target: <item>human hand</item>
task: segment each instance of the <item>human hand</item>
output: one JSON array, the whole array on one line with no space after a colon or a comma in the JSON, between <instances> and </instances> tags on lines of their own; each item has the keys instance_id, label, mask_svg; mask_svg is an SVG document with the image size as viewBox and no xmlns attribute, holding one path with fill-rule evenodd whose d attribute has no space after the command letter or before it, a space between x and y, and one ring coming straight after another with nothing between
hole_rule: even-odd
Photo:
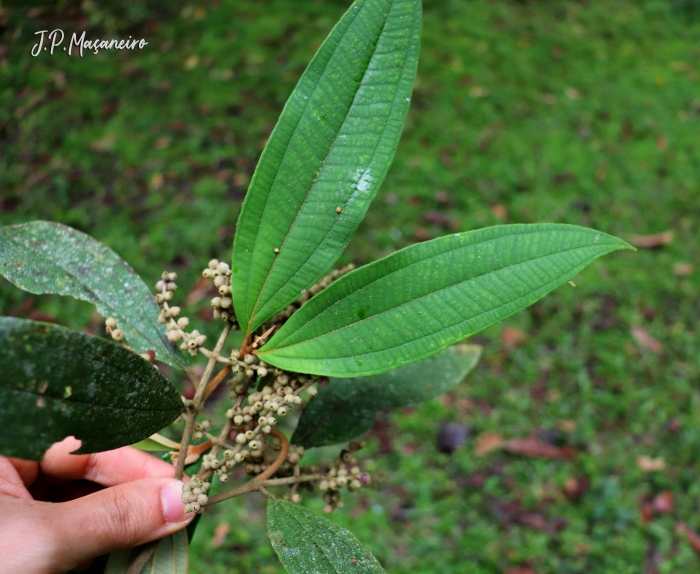
<instances>
[{"instance_id":1,"label":"human hand","mask_svg":"<svg viewBox=\"0 0 700 574\"><path fill-rule=\"evenodd\" d=\"M156 457L129 447L88 455L70 455L81 443L72 437L50 447L41 463L0 457L0 574L15 572L45 574L66 572L98 556L115 550L129 548L166 536L186 526L195 514L186 514L180 498L183 484L173 478L175 468Z\"/></svg>"}]
</instances>

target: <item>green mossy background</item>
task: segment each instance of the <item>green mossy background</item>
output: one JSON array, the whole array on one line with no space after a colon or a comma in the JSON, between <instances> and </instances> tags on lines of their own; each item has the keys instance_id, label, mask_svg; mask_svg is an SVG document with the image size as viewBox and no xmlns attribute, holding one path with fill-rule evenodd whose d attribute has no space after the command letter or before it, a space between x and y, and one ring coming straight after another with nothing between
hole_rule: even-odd
<instances>
[{"instance_id":1,"label":"green mossy background","mask_svg":"<svg viewBox=\"0 0 700 574\"><path fill-rule=\"evenodd\" d=\"M413 104L393 168L341 263L366 263L407 245L446 233L505 223L560 222L594 227L623 238L672 231L674 240L662 247L609 255L532 308L473 338L485 348L480 366L456 391L419 407L383 414L370 435L366 463L374 475L374 488L348 497L346 507L332 515L370 548L390 573L633 573L700 572L700 561L677 527L680 521L700 531L700 355L697 330L700 313L700 4L693 0L550 1L425 0L424 37ZM43 4L8 2L0 17L0 221L1 225L41 218L66 223L94 236L120 253L151 284L164 268L176 270L190 317L207 317L207 295L191 288L210 257L228 258L241 202L263 146L286 99L311 56L348 5L347 0L218 0L127 3L86 1ZM193 546L192 572L278 573L282 570L266 538L264 507L255 495L217 508L200 525ZM99 331L91 306L55 297L30 298L0 279L0 313L28 317L52 317L62 324ZM30 56L37 29L88 30L88 38L144 37L150 44L142 51ZM508 438L532 437L575 450L574 458L546 460L494 451L479 457L474 451L485 432ZM438 428L449 421L468 425L469 439L449 457L435 449ZM641 456L664 459L665 470L644 473L636 461ZM631 334L636 327L660 343L655 352L642 345ZM220 523L231 527L218 548L211 544ZM309 494L304 503L319 511L323 502Z\"/></svg>"}]
</instances>

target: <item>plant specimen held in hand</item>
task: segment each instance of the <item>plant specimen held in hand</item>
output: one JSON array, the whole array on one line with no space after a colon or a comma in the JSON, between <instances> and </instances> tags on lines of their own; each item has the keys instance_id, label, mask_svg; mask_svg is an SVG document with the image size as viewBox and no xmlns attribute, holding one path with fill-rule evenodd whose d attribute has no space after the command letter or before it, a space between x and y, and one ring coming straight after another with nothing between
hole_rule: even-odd
<instances>
[{"instance_id":1,"label":"plant specimen held in hand","mask_svg":"<svg viewBox=\"0 0 700 574\"><path fill-rule=\"evenodd\" d=\"M19 287L33 293L59 293L92 302L105 317L110 341L39 322L0 317L0 367L6 375L0 385L0 420L11 436L0 448L2 454L38 461L51 443L72 435L82 440L81 454L138 443L144 448L170 449L177 476L193 468L181 500L195 514L220 501L256 491L268 496L268 526L273 547L289 572L358 572L382 572L380 564L349 532L299 506L303 493L319 490L328 513L343 505L341 494L368 486L370 479L356 455L364 443L353 441L324 467L303 465L305 448L349 442L368 430L378 409L412 404L438 396L462 380L478 360L480 348L462 344L464 339L528 306L573 277L596 258L628 245L600 231L560 224L506 225L450 235L408 247L361 268L331 269L358 226L389 169L409 107L418 59L422 10L420 0L357 0L334 28L309 65L287 103L259 161L238 220L231 263L212 260L202 272L220 293L210 302L222 333L212 347L175 304L176 273L163 272L154 297L133 270L112 250L76 230L54 223L36 222L0 228L0 273ZM107 572L137 572L148 562L178 573L187 563L187 536L181 532L136 553L120 552L111 555ZM194 398L187 401L150 361L152 356L185 374L195 386ZM203 405L220 383L227 385L230 400L220 421L203 420ZM277 426L308 400L291 440ZM156 433L177 419L184 425L180 441L171 441ZM199 377L189 362L201 356L207 361ZM242 344L228 344L230 332L242 330Z\"/></svg>"}]
</instances>

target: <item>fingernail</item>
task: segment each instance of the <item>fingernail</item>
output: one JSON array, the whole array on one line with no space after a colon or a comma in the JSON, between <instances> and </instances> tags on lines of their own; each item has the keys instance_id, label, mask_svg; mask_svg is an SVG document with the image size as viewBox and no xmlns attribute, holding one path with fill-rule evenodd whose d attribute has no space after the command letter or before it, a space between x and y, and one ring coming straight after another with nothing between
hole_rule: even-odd
<instances>
[{"instance_id":1,"label":"fingernail","mask_svg":"<svg viewBox=\"0 0 700 574\"><path fill-rule=\"evenodd\" d=\"M195 513L184 513L184 505L181 500L184 483L178 480L170 483L162 488L161 493L161 499L163 514L167 523L180 523L190 521L193 517Z\"/></svg>"}]
</instances>

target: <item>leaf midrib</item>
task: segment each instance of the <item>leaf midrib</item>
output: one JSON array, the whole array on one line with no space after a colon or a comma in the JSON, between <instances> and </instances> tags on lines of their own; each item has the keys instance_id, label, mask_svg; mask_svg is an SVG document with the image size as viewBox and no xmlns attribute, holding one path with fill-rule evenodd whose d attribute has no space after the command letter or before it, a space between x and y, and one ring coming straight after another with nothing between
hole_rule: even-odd
<instances>
[{"instance_id":1,"label":"leaf midrib","mask_svg":"<svg viewBox=\"0 0 700 574\"><path fill-rule=\"evenodd\" d=\"M376 39L372 52L367 65L363 72L363 78L358 84L353 97L353 102L349 107L341 124L341 128L345 123L350 113L354 108L357 95L367 74L367 69L372 60L375 56L377 47L388 22L390 14L396 0L391 0L385 21L379 34ZM268 282L280 257L276 257L266 276L257 298L250 316L247 331L248 335L251 331L251 326L254 322L255 314ZM303 209L316 185L318 175L312 183L301 206L298 211L292 224L286 234L279 248L281 253L288 238L295 226ZM285 156L293 139L316 91L321 83L320 79L313 90L312 94L308 99L303 112L285 148ZM335 146L339 133L334 139L322 163L319 172L319 176ZM279 168L270 189L271 191L276 182L280 172ZM352 26L352 23L345 32L338 45L342 42ZM286 284L285 282L268 301L272 300ZM268 193L263 211L264 212L269 202L270 193ZM324 75L330 63L330 58L328 63L324 69ZM359 10L355 17L356 20L360 13ZM260 226L259 222L258 231ZM317 248L314 253L319 249ZM374 153L376 153L376 147Z\"/></svg>"},{"instance_id":2,"label":"leaf midrib","mask_svg":"<svg viewBox=\"0 0 700 574\"><path fill-rule=\"evenodd\" d=\"M477 275L463 281L458 281L426 294L415 298L384 310L362 319L320 335L294 343L289 345L276 347L267 352L272 352L290 348L299 345L304 344L335 333L354 326L374 318L382 314L390 312L426 297L453 287L459 284L478 279L487 275L505 270L515 266L532 262L555 255L557 255L583 249L588 249L595 246L586 246L568 249L551 254L545 255L524 260L517 263L505 266L497 270L491 271ZM461 248L470 246L463 246L418 261L400 269L391 272L364 285L361 289L365 288L380 280L384 279L398 272L408 269L412 266L431 258L444 255ZM358 291L353 291L333 304L337 304ZM326 311L329 307L322 309L324 310L313 318L318 317L322 312ZM262 348L259 353L261 355L265 353ZM515 300L516 301L528 295L524 295ZM494 307L487 312L489 312L499 307ZM487 241L484 241L474 245L478 245ZM545 285L551 284L551 281ZM528 294L534 292L531 290ZM479 316L484 313L475 316Z\"/></svg>"},{"instance_id":3,"label":"leaf midrib","mask_svg":"<svg viewBox=\"0 0 700 574\"><path fill-rule=\"evenodd\" d=\"M398 90L397 90L394 97L388 117L387 122L387 125L393 116L394 112L398 99ZM381 135L380 138L372 153L372 157L368 163L368 166L372 165L376 156L377 152L381 145ZM349 109L346 115L346 120L355 105L355 100L359 91L359 90L362 85L362 81L361 81L352 104ZM399 80L396 85L400 86L404 78L406 72L408 68L404 65L401 72L401 76ZM283 285L279 287L275 293L268 299L268 303L273 300L277 295L287 284L283 284ZM310 260L324 245L323 243L319 243L312 253L309 257ZM392 0L392 4L387 15L387 19L380 35L380 39L388 21L388 17L394 5L394 0ZM337 140L338 135L332 144L327 156L323 163L324 165L334 147ZM419 21L419 19L414 17L413 26L411 30L412 35L415 31L416 25ZM340 220L337 219L333 226L326 235L327 238ZM301 211L300 211L295 219L294 224L291 226L294 227ZM370 63L372 59L376 54L376 45L373 54L371 59L370 57ZM313 188L314 184L312 184L312 187L307 196L307 200ZM365 170L360 180L367 174L367 170ZM383 131L382 135L386 133L386 123L385 128ZM376 184L376 188L382 183L380 182ZM302 206L302 210L306 202L306 199ZM366 74L363 77L363 81L365 80ZM273 272L271 267L270 274ZM276 264L277 258L273 264ZM398 49L394 51L402 51ZM263 291L261 289L261 296ZM347 200L345 204L347 206ZM285 243L287 238L285 237ZM262 289L264 290L265 285ZM265 283L267 283L267 279ZM291 232L292 227L290 231Z\"/></svg>"}]
</instances>

